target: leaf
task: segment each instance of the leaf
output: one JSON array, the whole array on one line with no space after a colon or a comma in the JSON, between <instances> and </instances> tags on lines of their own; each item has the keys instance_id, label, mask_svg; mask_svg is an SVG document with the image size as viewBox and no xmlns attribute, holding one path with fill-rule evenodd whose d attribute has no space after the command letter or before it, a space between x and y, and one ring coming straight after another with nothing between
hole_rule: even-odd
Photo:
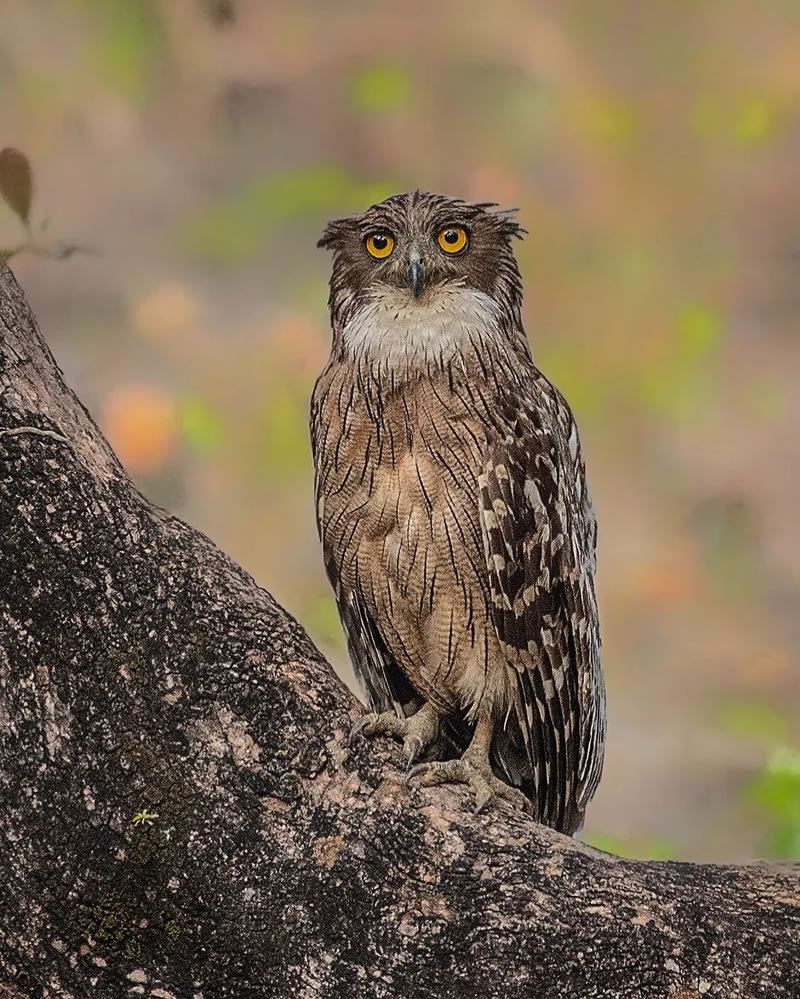
<instances>
[{"instance_id":1,"label":"leaf","mask_svg":"<svg viewBox=\"0 0 800 999\"><path fill-rule=\"evenodd\" d=\"M6 147L0 153L0 194L12 210L27 227L29 220L33 190L33 180L31 167L28 158L20 151L11 147Z\"/></svg>"}]
</instances>

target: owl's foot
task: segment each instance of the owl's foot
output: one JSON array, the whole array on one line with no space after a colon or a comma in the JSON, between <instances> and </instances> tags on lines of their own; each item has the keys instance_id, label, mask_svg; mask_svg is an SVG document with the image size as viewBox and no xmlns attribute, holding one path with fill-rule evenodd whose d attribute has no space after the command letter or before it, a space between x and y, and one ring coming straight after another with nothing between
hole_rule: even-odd
<instances>
[{"instance_id":1,"label":"owl's foot","mask_svg":"<svg viewBox=\"0 0 800 999\"><path fill-rule=\"evenodd\" d=\"M359 735L367 738L383 735L387 735L403 743L403 749L407 759L409 768L438 740L439 728L439 715L430 704L426 704L409 718L400 718L392 712L370 713L364 716L356 722L351 730L349 738L350 744Z\"/></svg>"},{"instance_id":2,"label":"owl's foot","mask_svg":"<svg viewBox=\"0 0 800 999\"><path fill-rule=\"evenodd\" d=\"M532 809L531 803L522 792L499 779L493 772L488 758L470 754L469 750L458 760L428 762L416 765L408 772L408 780L419 776L422 785L429 786L451 783L463 784L469 786L475 797L474 815L480 813L494 797L503 800L516 809L530 813Z\"/></svg>"}]
</instances>

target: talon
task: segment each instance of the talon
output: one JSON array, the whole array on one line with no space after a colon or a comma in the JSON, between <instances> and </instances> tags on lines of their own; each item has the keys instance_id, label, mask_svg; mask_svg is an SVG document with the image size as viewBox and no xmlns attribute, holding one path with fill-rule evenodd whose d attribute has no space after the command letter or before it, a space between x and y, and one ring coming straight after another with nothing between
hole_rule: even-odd
<instances>
[{"instance_id":1,"label":"talon","mask_svg":"<svg viewBox=\"0 0 800 999\"><path fill-rule=\"evenodd\" d=\"M438 734L438 718L429 706L425 706L415 714L409 717L398 717L394 712L386 711L379 714L370 712L358 719L352 727L349 736L348 745L352 746L355 740L360 736L368 738L379 736L386 736L403 743L404 752L408 760L408 769L413 766L434 742Z\"/></svg>"},{"instance_id":2,"label":"talon","mask_svg":"<svg viewBox=\"0 0 800 999\"><path fill-rule=\"evenodd\" d=\"M498 789L496 793L497 797L504 803L515 809L525 812L527 814L533 814L533 807L531 802L520 792L513 788L509 787L508 789L502 788Z\"/></svg>"},{"instance_id":3,"label":"talon","mask_svg":"<svg viewBox=\"0 0 800 999\"><path fill-rule=\"evenodd\" d=\"M412 779L420 776L420 783L425 787L435 786L446 783L468 783L461 780L458 765L460 761L432 761L418 764L411 769L407 775L407 779Z\"/></svg>"},{"instance_id":4,"label":"talon","mask_svg":"<svg viewBox=\"0 0 800 999\"><path fill-rule=\"evenodd\" d=\"M496 794L488 784L481 784L475 794L476 802L472 813L477 815L483 811Z\"/></svg>"},{"instance_id":5,"label":"talon","mask_svg":"<svg viewBox=\"0 0 800 999\"><path fill-rule=\"evenodd\" d=\"M530 812L531 806L527 799L518 789L504 783L492 772L488 760L484 762L463 757L458 760L425 762L411 767L407 773L407 781L420 776L422 786L431 786L449 783L463 784L469 787L475 797L474 815L481 813L494 798L514 808Z\"/></svg>"},{"instance_id":6,"label":"talon","mask_svg":"<svg viewBox=\"0 0 800 999\"><path fill-rule=\"evenodd\" d=\"M404 747L407 754L408 760L407 771L410 771L412 767L416 762L421 754L423 749L422 742L417 738L409 739Z\"/></svg>"},{"instance_id":7,"label":"talon","mask_svg":"<svg viewBox=\"0 0 800 999\"><path fill-rule=\"evenodd\" d=\"M348 739L348 745L351 746L356 738L364 733L371 720L369 715L366 715L355 722L350 731Z\"/></svg>"}]
</instances>

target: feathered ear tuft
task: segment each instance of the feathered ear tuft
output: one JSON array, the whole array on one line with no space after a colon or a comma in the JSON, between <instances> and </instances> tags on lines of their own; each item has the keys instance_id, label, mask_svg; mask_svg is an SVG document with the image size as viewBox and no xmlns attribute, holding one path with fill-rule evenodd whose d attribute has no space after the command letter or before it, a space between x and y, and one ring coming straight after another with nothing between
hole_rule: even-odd
<instances>
[{"instance_id":1,"label":"feathered ear tuft","mask_svg":"<svg viewBox=\"0 0 800 999\"><path fill-rule=\"evenodd\" d=\"M523 239L527 232L516 220L515 215L519 209L505 209L492 213L493 217L496 221L503 235L510 239L514 238Z\"/></svg>"},{"instance_id":2,"label":"feathered ear tuft","mask_svg":"<svg viewBox=\"0 0 800 999\"><path fill-rule=\"evenodd\" d=\"M346 217L344 218L336 219L329 222L317 243L319 248L336 250L341 244L346 235L351 231L355 217Z\"/></svg>"}]
</instances>

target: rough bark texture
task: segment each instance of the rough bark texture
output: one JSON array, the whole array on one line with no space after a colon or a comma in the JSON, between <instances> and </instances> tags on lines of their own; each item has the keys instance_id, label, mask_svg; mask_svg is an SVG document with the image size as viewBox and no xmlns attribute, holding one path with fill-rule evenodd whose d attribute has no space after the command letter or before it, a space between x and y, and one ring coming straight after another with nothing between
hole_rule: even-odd
<instances>
[{"instance_id":1,"label":"rough bark texture","mask_svg":"<svg viewBox=\"0 0 800 999\"><path fill-rule=\"evenodd\" d=\"M403 781L400 749L382 742L347 748L345 735L360 709L296 622L206 538L139 495L93 422L64 382L10 271L0 262L0 882L0 995L201 999L263 997L426 996L787 997L800 995L800 875L795 867L631 863L594 851L499 808L473 818L466 790L413 788Z\"/></svg>"}]
</instances>

